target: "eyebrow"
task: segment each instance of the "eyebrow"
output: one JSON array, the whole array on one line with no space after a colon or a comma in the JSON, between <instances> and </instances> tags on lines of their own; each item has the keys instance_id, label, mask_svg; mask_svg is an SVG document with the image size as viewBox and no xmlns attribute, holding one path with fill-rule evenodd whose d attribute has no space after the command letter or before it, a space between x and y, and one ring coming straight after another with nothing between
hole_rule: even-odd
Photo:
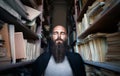
<instances>
[{"instance_id":1,"label":"eyebrow","mask_svg":"<svg viewBox=\"0 0 120 76\"><path fill-rule=\"evenodd\" d=\"M58 31L54 31L53 33L58 33ZM65 33L66 35L66 32L62 32L64 31L60 32L61 33Z\"/></svg>"}]
</instances>

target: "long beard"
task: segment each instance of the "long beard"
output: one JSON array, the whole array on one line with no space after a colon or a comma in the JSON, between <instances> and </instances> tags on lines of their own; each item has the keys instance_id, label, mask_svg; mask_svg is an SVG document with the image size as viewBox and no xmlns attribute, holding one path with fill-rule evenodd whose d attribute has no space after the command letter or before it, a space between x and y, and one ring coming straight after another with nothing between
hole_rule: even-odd
<instances>
[{"instance_id":1,"label":"long beard","mask_svg":"<svg viewBox=\"0 0 120 76\"><path fill-rule=\"evenodd\" d=\"M66 51L67 41L63 41L63 43L56 43L56 42L52 40L52 46L51 44L52 48L51 46L51 52L54 58L56 63L59 63L63 61L65 56Z\"/></svg>"}]
</instances>

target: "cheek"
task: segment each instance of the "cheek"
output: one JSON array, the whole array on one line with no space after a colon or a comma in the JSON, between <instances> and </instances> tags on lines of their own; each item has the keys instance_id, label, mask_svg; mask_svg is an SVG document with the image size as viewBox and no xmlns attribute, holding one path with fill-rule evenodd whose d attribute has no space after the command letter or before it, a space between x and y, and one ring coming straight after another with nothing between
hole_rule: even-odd
<instances>
[{"instance_id":1,"label":"cheek","mask_svg":"<svg viewBox=\"0 0 120 76\"><path fill-rule=\"evenodd\" d=\"M66 36L61 36L61 39L66 40Z\"/></svg>"},{"instance_id":2,"label":"cheek","mask_svg":"<svg viewBox=\"0 0 120 76\"><path fill-rule=\"evenodd\" d=\"M56 34L55 36L52 36L53 41L54 40L58 39L57 38Z\"/></svg>"}]
</instances>

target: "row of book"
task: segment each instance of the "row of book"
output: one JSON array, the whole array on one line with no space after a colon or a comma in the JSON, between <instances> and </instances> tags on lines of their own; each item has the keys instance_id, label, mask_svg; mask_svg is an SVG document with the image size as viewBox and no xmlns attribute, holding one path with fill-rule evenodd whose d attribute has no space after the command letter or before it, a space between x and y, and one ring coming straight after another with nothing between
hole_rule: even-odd
<instances>
[{"instance_id":1,"label":"row of book","mask_svg":"<svg viewBox=\"0 0 120 76\"><path fill-rule=\"evenodd\" d=\"M81 22L79 22L76 28L77 29L77 33L78 37L81 33L84 33L82 32L89 28L93 23L94 25L94 21L95 22L101 18L105 13L105 12L109 11L107 10L111 8L108 7L111 7L115 5L118 1L116 0L95 0L95 2L90 6L88 6L88 11L87 9L86 14L85 12Z\"/></svg>"},{"instance_id":2,"label":"row of book","mask_svg":"<svg viewBox=\"0 0 120 76\"><path fill-rule=\"evenodd\" d=\"M40 4L34 4L36 5L35 8L24 4L20 1L22 0L0 0L0 13L1 11L0 18L0 64L9 63L16 63L16 60L31 60L36 58L40 55L41 51L40 52L41 46L41 39L39 38L39 39L35 41L34 38L35 40L38 34L39 36L37 37L42 37L41 36L41 29L42 29L40 25L41 25L41 21L38 21L37 20L38 16L40 20L42 20L42 12L41 10L42 8ZM37 3L33 1L32 1L32 3ZM28 30L31 29L32 31ZM33 36L33 37L31 36L32 34ZM16 32L17 31L19 32Z\"/></svg>"},{"instance_id":3,"label":"row of book","mask_svg":"<svg viewBox=\"0 0 120 76\"><path fill-rule=\"evenodd\" d=\"M108 46L108 51L106 55L106 61L109 61L107 62L112 61L110 62L115 61L119 61L120 63L120 32L118 32L116 33L107 35L107 43L109 47Z\"/></svg>"},{"instance_id":4,"label":"row of book","mask_svg":"<svg viewBox=\"0 0 120 76\"><path fill-rule=\"evenodd\" d=\"M18 23L23 26L28 27L34 32L36 32L36 26L37 28L36 20L38 16L41 20L42 13L41 9L43 9L39 6L41 5L37 6L40 8L34 8L24 4L19 0L18 1L16 0L1 0L0 3L0 9L1 13L0 16L0 20L1 20L7 23L14 24Z\"/></svg>"},{"instance_id":5,"label":"row of book","mask_svg":"<svg viewBox=\"0 0 120 76\"><path fill-rule=\"evenodd\" d=\"M23 60L23 61L36 59L40 54L41 53L40 50L40 44L39 40L33 41L29 41L26 39L24 39L23 32L15 32L15 28L14 25L10 25L10 24L5 23L1 26L3 27L0 29L0 64L3 64L1 63L5 64L5 62L8 63L16 63L17 60Z\"/></svg>"},{"instance_id":6,"label":"row of book","mask_svg":"<svg viewBox=\"0 0 120 76\"><path fill-rule=\"evenodd\" d=\"M79 43L79 48L78 52L80 53L84 60L87 60L99 62L110 62L114 61L112 62L116 61L114 62L118 61L119 63L120 59L120 49L119 51L120 47L120 39L119 41L120 37L120 32L116 32L116 33L109 34L105 33L102 33L92 34L88 36L83 40L82 40L80 45Z\"/></svg>"},{"instance_id":7,"label":"row of book","mask_svg":"<svg viewBox=\"0 0 120 76\"><path fill-rule=\"evenodd\" d=\"M105 60L105 55L107 51L106 38L103 36L98 37L94 37L91 35L89 35L86 39L85 38L83 42L82 40L82 44L79 45L79 52L84 59L85 60L89 60L99 62L104 62Z\"/></svg>"},{"instance_id":8,"label":"row of book","mask_svg":"<svg viewBox=\"0 0 120 76\"><path fill-rule=\"evenodd\" d=\"M84 8L82 9L80 8L80 11L78 8L78 12L81 11L80 14L80 22L75 23L77 24L76 28L78 40L77 41L77 45L75 47L76 51L81 55L84 60L89 62L90 60L90 64L88 63L85 68L86 68L86 75L89 76L119 76L119 74L111 70L106 69L106 67L110 69L113 68L113 69L115 68L116 70L116 67L112 66L113 65L119 65L117 66L119 69L120 63L120 49L119 51L120 45L120 23L119 21L118 27L118 31L119 32L113 31L117 33L114 33L108 32L112 34L104 33L103 32L104 32L110 28L113 28L108 26L108 29L104 29L105 27L102 28L101 27L102 33L100 33L99 28L100 30L99 25L102 26L102 22L109 23L110 16L113 14L109 15L112 8L113 10L115 5L119 3L119 0L85 0L81 0L80 7L83 6L81 5L82 1L85 3L85 10ZM85 34L89 35L85 38L84 34ZM103 63L108 63L104 67ZM95 2L91 5L92 1L94 1ZM114 17L114 12L113 15L111 18ZM114 24L113 27L117 25L115 24ZM80 39L81 37L85 39ZM99 66L99 65L103 67L102 68L100 67ZM114 22L114 19L110 20L112 21L113 20ZM97 66L96 63L99 63ZM106 21L104 20L106 17ZM92 61L93 63L92 65L91 66ZM83 14L84 11L84 16ZM93 26L96 25L95 27ZM95 34L90 34L93 33ZM90 4L91 6L89 6ZM82 16L82 20L81 18ZM97 26L97 30L96 28ZM94 65L94 61L95 63ZM110 68L109 66L110 64ZM87 2L84 2L85 1Z\"/></svg>"}]
</instances>

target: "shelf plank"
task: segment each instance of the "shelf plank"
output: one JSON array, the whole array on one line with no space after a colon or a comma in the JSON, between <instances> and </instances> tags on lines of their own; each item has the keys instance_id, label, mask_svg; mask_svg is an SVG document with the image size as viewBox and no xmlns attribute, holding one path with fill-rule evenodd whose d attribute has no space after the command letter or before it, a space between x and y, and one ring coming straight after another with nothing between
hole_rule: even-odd
<instances>
[{"instance_id":1,"label":"shelf plank","mask_svg":"<svg viewBox=\"0 0 120 76\"><path fill-rule=\"evenodd\" d=\"M88 10L88 6L91 6L95 0L87 0L86 4L83 6L83 7L77 20L79 22L81 22L85 12Z\"/></svg>"},{"instance_id":2,"label":"shelf plank","mask_svg":"<svg viewBox=\"0 0 120 76\"><path fill-rule=\"evenodd\" d=\"M18 32L23 32L24 38L27 39L35 40L39 39L37 34L32 31L25 26L27 25L20 23L22 22L18 21L14 23L15 27L15 30Z\"/></svg>"},{"instance_id":3,"label":"shelf plank","mask_svg":"<svg viewBox=\"0 0 120 76\"><path fill-rule=\"evenodd\" d=\"M35 61L33 60L29 61L27 61L15 63L14 64L12 63L10 64L0 65L0 72L12 69L21 67L29 65L33 63Z\"/></svg>"},{"instance_id":4,"label":"shelf plank","mask_svg":"<svg viewBox=\"0 0 120 76\"><path fill-rule=\"evenodd\" d=\"M88 35L94 33L100 32L104 32L109 33L116 32L117 28L116 23L117 25L117 23L120 19L120 10L118 10L120 7L120 1L117 2L117 3L110 8L98 19L91 25L89 26L91 27L87 27L89 28L85 30L78 38L82 39L86 37Z\"/></svg>"},{"instance_id":5,"label":"shelf plank","mask_svg":"<svg viewBox=\"0 0 120 76\"><path fill-rule=\"evenodd\" d=\"M85 61L85 64L88 65L95 67L104 69L109 70L113 72L120 73L120 66L113 65L105 62L97 62L89 61Z\"/></svg>"}]
</instances>

